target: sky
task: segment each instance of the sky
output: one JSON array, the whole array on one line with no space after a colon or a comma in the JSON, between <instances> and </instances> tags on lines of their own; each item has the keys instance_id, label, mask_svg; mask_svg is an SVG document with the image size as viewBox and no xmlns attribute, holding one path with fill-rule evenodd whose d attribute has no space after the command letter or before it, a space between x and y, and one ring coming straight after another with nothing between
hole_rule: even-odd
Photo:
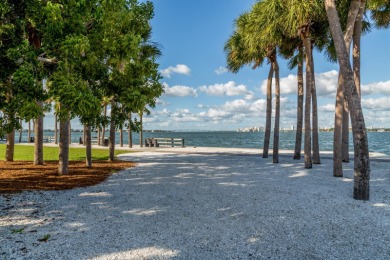
<instances>
[{"instance_id":1,"label":"sky","mask_svg":"<svg viewBox=\"0 0 390 260\"><path fill-rule=\"evenodd\" d=\"M163 55L157 60L165 92L158 100L157 105L144 120L144 129L153 130L201 130L235 130L251 126L261 127L265 126L265 112L266 108L265 85L269 67L266 63L260 68L253 70L249 67L245 67L236 74L226 71L226 56L223 50L225 43L234 30L234 20L245 11L249 11L255 0L152 0L155 8L155 16L151 22L153 29L152 40L160 45ZM390 29L385 30L373 30L362 38L362 105L367 127L390 127ZM332 127L334 123L334 107L339 65L327 62L324 55L316 52L314 56L318 100L319 120L319 127ZM282 128L290 128L296 124L297 91L296 70L288 70L285 60L279 59L281 86L281 117L280 124ZM72 128L80 128L80 124L74 120ZM44 123L50 128L50 123Z\"/></svg>"}]
</instances>

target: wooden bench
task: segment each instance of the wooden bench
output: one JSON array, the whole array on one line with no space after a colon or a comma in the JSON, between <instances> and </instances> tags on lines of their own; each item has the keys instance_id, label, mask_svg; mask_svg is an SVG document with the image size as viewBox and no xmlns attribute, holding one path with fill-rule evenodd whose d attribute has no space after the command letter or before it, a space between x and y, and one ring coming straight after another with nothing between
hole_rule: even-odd
<instances>
[{"instance_id":1,"label":"wooden bench","mask_svg":"<svg viewBox=\"0 0 390 260\"><path fill-rule=\"evenodd\" d=\"M43 136L43 142L45 142L52 143L50 142L54 141L54 136Z\"/></svg>"},{"instance_id":2,"label":"wooden bench","mask_svg":"<svg viewBox=\"0 0 390 260\"><path fill-rule=\"evenodd\" d=\"M184 144L184 139L182 138L146 138L145 141L145 147L153 147L168 146L173 147L178 146L185 147Z\"/></svg>"}]
</instances>

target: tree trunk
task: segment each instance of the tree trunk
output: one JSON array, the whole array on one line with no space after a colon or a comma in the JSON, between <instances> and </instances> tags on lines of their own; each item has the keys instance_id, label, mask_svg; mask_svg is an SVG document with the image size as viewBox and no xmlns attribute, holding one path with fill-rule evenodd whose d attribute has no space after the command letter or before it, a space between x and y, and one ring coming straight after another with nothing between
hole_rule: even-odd
<instances>
[{"instance_id":1,"label":"tree trunk","mask_svg":"<svg viewBox=\"0 0 390 260\"><path fill-rule=\"evenodd\" d=\"M342 164L342 125L343 109L344 95L343 91L344 81L343 77L339 73L338 86L336 95L335 114L334 134L333 143L333 177L343 177Z\"/></svg>"},{"instance_id":2,"label":"tree trunk","mask_svg":"<svg viewBox=\"0 0 390 260\"><path fill-rule=\"evenodd\" d=\"M360 6L358 14L356 17L353 36L353 67L355 84L358 92L359 98L361 98L361 90L360 69L360 60L361 42L362 26L362 22L366 5L366 0L362 0Z\"/></svg>"},{"instance_id":3,"label":"tree trunk","mask_svg":"<svg viewBox=\"0 0 390 260\"><path fill-rule=\"evenodd\" d=\"M268 76L267 85L267 91L266 96L267 94L266 122L264 137L263 152L263 158L268 158L269 145L270 141L271 126L272 108L272 80L274 72L273 66L271 64Z\"/></svg>"},{"instance_id":4,"label":"tree trunk","mask_svg":"<svg viewBox=\"0 0 390 260\"><path fill-rule=\"evenodd\" d=\"M12 132L8 133L7 132L6 139L6 149L5 160L9 162L12 162L14 159L14 153L15 135L15 131L13 130Z\"/></svg>"},{"instance_id":5,"label":"tree trunk","mask_svg":"<svg viewBox=\"0 0 390 260\"><path fill-rule=\"evenodd\" d=\"M54 124L55 122L54 126L55 124L54 137L54 143L57 144L58 144L58 116L55 112L55 120Z\"/></svg>"},{"instance_id":6,"label":"tree trunk","mask_svg":"<svg viewBox=\"0 0 390 260\"><path fill-rule=\"evenodd\" d=\"M311 56L310 63L312 74L312 124L312 128L313 148L313 164L321 164L320 157L319 139L318 118L317 102L316 87L315 81L314 64L312 45L310 50Z\"/></svg>"},{"instance_id":7,"label":"tree trunk","mask_svg":"<svg viewBox=\"0 0 390 260\"><path fill-rule=\"evenodd\" d=\"M298 84L297 89L298 87L297 108L297 119L296 138L295 142L294 159L298 161L301 157L302 136L303 120L303 99L304 95L303 76L303 69L302 48L299 48L299 54L301 57L298 65L297 78Z\"/></svg>"},{"instance_id":8,"label":"tree trunk","mask_svg":"<svg viewBox=\"0 0 390 260\"><path fill-rule=\"evenodd\" d=\"M100 144L103 145L104 145L105 133L105 124L104 122L102 129L101 136L101 140ZM107 106L105 103L104 108L104 119L106 119L107 113Z\"/></svg>"},{"instance_id":9,"label":"tree trunk","mask_svg":"<svg viewBox=\"0 0 390 260\"><path fill-rule=\"evenodd\" d=\"M31 120L29 120L28 123L28 129L27 138L27 142L30 143L31 141Z\"/></svg>"},{"instance_id":10,"label":"tree trunk","mask_svg":"<svg viewBox=\"0 0 390 260\"><path fill-rule=\"evenodd\" d=\"M91 127L88 125L86 125L84 129L85 129L85 137L84 142L83 142L86 147L86 166L90 168L92 167L92 154L91 137Z\"/></svg>"},{"instance_id":11,"label":"tree trunk","mask_svg":"<svg viewBox=\"0 0 390 260\"><path fill-rule=\"evenodd\" d=\"M34 132L35 137L34 140L34 165L43 165L43 116L41 115L40 114L36 120ZM39 105L42 109L42 103L41 103Z\"/></svg>"},{"instance_id":12,"label":"tree trunk","mask_svg":"<svg viewBox=\"0 0 390 260\"><path fill-rule=\"evenodd\" d=\"M72 136L71 131L71 123L69 119L69 128L68 132L69 136L68 138L70 139L68 141L70 146L72 143L72 139L71 141Z\"/></svg>"},{"instance_id":13,"label":"tree trunk","mask_svg":"<svg viewBox=\"0 0 390 260\"><path fill-rule=\"evenodd\" d=\"M347 141L347 146L344 145L345 139L345 129L349 129L348 123L344 125L344 121L345 122L349 120L349 116L344 109L346 101L344 93L345 85L345 81L341 72L339 75L335 109L335 123L334 127L333 154L333 175L336 177L343 177L342 166L343 156L345 159L344 151L349 152L348 143L348 138ZM344 35L345 46L349 55L350 46L354 29L355 20L358 13L360 4L359 1L352 1L348 13L348 17L346 29ZM347 135L349 135L349 131L347 131Z\"/></svg>"},{"instance_id":14,"label":"tree trunk","mask_svg":"<svg viewBox=\"0 0 390 260\"><path fill-rule=\"evenodd\" d=\"M19 131L19 140L18 140L20 144L22 141L22 132L23 134L22 120L20 120L20 123L21 127Z\"/></svg>"},{"instance_id":15,"label":"tree trunk","mask_svg":"<svg viewBox=\"0 0 390 260\"><path fill-rule=\"evenodd\" d=\"M131 122L131 118L132 116L130 111L129 116L129 121L128 136L128 142L129 148L132 148L132 135Z\"/></svg>"},{"instance_id":16,"label":"tree trunk","mask_svg":"<svg viewBox=\"0 0 390 260\"><path fill-rule=\"evenodd\" d=\"M272 63L273 69L274 67L275 77L275 117L274 128L273 149L273 163L278 163L279 153L279 128L280 116L280 87L279 72L279 68L278 63L275 56L274 60Z\"/></svg>"},{"instance_id":17,"label":"tree trunk","mask_svg":"<svg viewBox=\"0 0 390 260\"><path fill-rule=\"evenodd\" d=\"M143 112L141 112L139 113L140 119L140 147L143 147Z\"/></svg>"},{"instance_id":18,"label":"tree trunk","mask_svg":"<svg viewBox=\"0 0 390 260\"><path fill-rule=\"evenodd\" d=\"M101 144L101 129L99 125L98 130L98 138L97 136L98 142L99 147Z\"/></svg>"},{"instance_id":19,"label":"tree trunk","mask_svg":"<svg viewBox=\"0 0 390 260\"><path fill-rule=\"evenodd\" d=\"M115 159L115 126L116 128L115 121L115 114L114 116L116 103L113 98L111 101L111 114L110 127L109 146L109 161L114 161Z\"/></svg>"},{"instance_id":20,"label":"tree trunk","mask_svg":"<svg viewBox=\"0 0 390 260\"><path fill-rule=\"evenodd\" d=\"M83 128L83 137L82 142L83 146L86 146L86 130L87 132L86 127L88 126L84 125Z\"/></svg>"},{"instance_id":21,"label":"tree trunk","mask_svg":"<svg viewBox=\"0 0 390 260\"><path fill-rule=\"evenodd\" d=\"M353 140L354 142L354 190L353 195L354 199L365 200L369 199L370 162L369 157L368 142L365 124L359 96L356 88L350 61L346 44L343 38L340 22L334 0L325 0L325 6L332 36L334 41L341 72L345 80L345 94L347 99L351 114Z\"/></svg>"},{"instance_id":22,"label":"tree trunk","mask_svg":"<svg viewBox=\"0 0 390 260\"><path fill-rule=\"evenodd\" d=\"M304 160L305 168L312 168L311 147L311 120L310 116L311 114L312 80L312 69L310 65L311 63L311 54L310 50L311 48L311 44L310 40L307 36L303 36L302 39L304 44L306 61L306 81L305 114L305 131L304 154Z\"/></svg>"},{"instance_id":23,"label":"tree trunk","mask_svg":"<svg viewBox=\"0 0 390 260\"><path fill-rule=\"evenodd\" d=\"M348 102L345 97L344 99L343 108L343 115L342 120L343 118L342 127L342 162L344 162L348 163L349 161L349 119L350 121L349 113Z\"/></svg>"},{"instance_id":24,"label":"tree trunk","mask_svg":"<svg viewBox=\"0 0 390 260\"><path fill-rule=\"evenodd\" d=\"M123 147L123 130L121 125L119 132L120 130L120 147Z\"/></svg>"},{"instance_id":25,"label":"tree trunk","mask_svg":"<svg viewBox=\"0 0 390 260\"><path fill-rule=\"evenodd\" d=\"M64 120L60 120L60 128L59 149L59 159L58 174L61 175L67 175L68 173L69 157L69 121L68 119L62 119Z\"/></svg>"}]
</instances>

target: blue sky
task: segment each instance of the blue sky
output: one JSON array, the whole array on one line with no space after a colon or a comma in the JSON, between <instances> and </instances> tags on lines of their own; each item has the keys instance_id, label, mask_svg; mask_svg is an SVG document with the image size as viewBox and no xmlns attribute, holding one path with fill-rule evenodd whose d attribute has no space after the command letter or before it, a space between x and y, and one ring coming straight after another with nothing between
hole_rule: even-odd
<instances>
[{"instance_id":1,"label":"blue sky","mask_svg":"<svg viewBox=\"0 0 390 260\"><path fill-rule=\"evenodd\" d=\"M236 75L225 70L226 63L223 48L226 41L233 31L233 22L242 12L250 10L255 0L152 0L155 7L155 16L152 21L154 41L160 44L163 55L158 60L160 71L164 77L161 82L165 85L165 93L159 98L157 107L144 120L144 129L183 130L235 130L239 128L254 126L265 126L265 101L264 88L268 70L267 63L258 69L244 68ZM362 38L362 68L363 98L362 103L367 127L390 127L390 47L390 30L374 30ZM337 81L338 64L327 63L323 54L315 53L315 62L316 80L319 105L319 127L333 127L335 93ZM279 59L282 94L281 128L289 128L296 124L296 71L288 71L285 61ZM72 128L81 128L80 124L74 120ZM44 125L51 127L49 122Z\"/></svg>"},{"instance_id":2,"label":"blue sky","mask_svg":"<svg viewBox=\"0 0 390 260\"><path fill-rule=\"evenodd\" d=\"M211 1L199 0L154 0L155 16L152 21L153 31L153 40L161 45L163 55L158 61L163 78L166 93L159 98L158 104L149 117L145 119L145 129L185 130L235 130L239 128L253 126L264 126L265 118L265 103L264 88L268 70L267 63L260 69L243 68L237 75L225 71L226 60L223 48L226 41L233 31L233 21L243 12L249 10L256 1L250 0L215 0ZM362 102L367 127L390 127L390 61L390 30L374 30L362 38L362 68L363 98ZM316 81L318 89L319 111L320 115L319 126L324 127L333 126L334 104L338 65L327 62L322 54L316 52L315 59ZM296 109L296 71L287 70L286 61L279 59L282 95L281 127L288 128L295 125Z\"/></svg>"}]
</instances>

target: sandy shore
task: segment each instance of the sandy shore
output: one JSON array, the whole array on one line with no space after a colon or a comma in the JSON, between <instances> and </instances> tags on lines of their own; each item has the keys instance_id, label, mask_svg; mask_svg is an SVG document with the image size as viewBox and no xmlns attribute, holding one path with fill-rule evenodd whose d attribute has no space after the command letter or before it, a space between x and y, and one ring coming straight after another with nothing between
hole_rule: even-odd
<instances>
[{"instance_id":1,"label":"sandy shore","mask_svg":"<svg viewBox=\"0 0 390 260\"><path fill-rule=\"evenodd\" d=\"M272 159L261 159L261 150L193 147L181 148L136 148L144 152L121 155L123 159L138 162L138 166L113 175L107 181L96 186L65 191L32 192L10 195L0 195L0 259L7 259L322 259L390 259L390 182L389 157L379 154L371 154L371 200L366 202L352 200L353 163L344 164L344 178L332 178L331 153L322 153L322 163L309 170L303 169L303 161L292 161L291 151L281 151L280 164L272 164Z\"/></svg>"}]
</instances>

